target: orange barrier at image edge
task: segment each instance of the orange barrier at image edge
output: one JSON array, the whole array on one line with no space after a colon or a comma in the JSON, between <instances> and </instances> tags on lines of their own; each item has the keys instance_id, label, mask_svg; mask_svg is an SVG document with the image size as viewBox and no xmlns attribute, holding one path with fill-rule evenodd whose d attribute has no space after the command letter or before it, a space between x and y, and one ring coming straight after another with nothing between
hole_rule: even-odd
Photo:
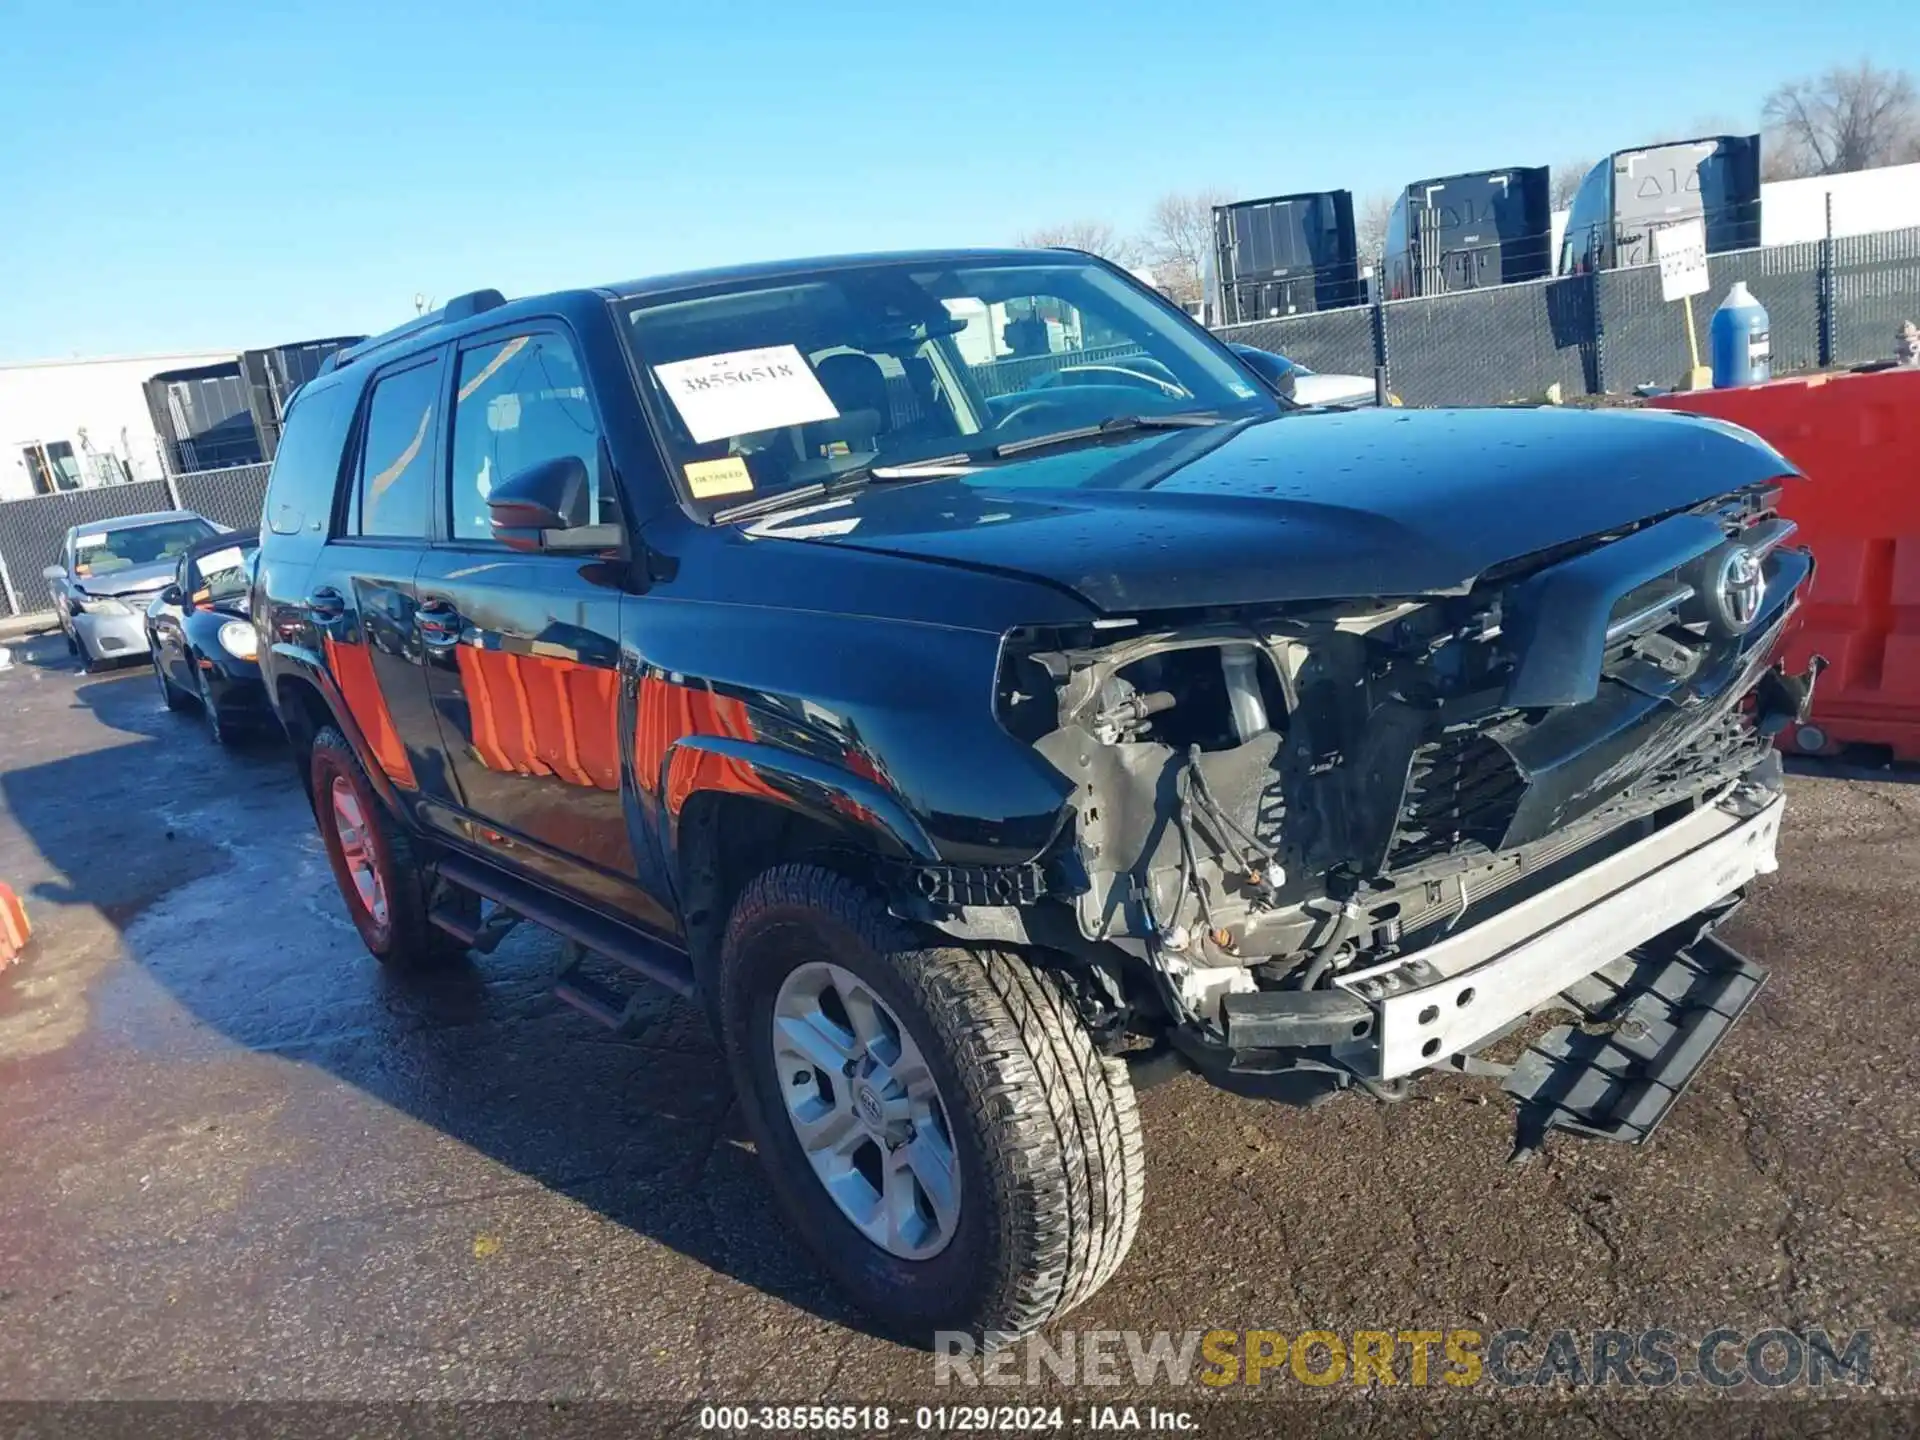
<instances>
[{"instance_id":1,"label":"orange barrier at image edge","mask_svg":"<svg viewBox=\"0 0 1920 1440\"><path fill-rule=\"evenodd\" d=\"M31 932L31 927L22 901L10 887L0 883L0 968L4 968L15 960L26 944Z\"/></svg>"},{"instance_id":2,"label":"orange barrier at image edge","mask_svg":"<svg viewBox=\"0 0 1920 1440\"><path fill-rule=\"evenodd\" d=\"M1831 662L1817 686L1811 718L1819 736L1787 735L1790 747L1827 751L1849 742L1887 746L1898 760L1920 761L1920 370L1905 369L1863 374L1812 377L1741 388L1656 397L1650 405L1704 414L1740 425L1767 440L1808 477L1788 485L1780 510L1801 527L1795 541L1811 548L1818 569L1785 654L1789 669L1798 670L1817 652Z\"/></svg>"}]
</instances>

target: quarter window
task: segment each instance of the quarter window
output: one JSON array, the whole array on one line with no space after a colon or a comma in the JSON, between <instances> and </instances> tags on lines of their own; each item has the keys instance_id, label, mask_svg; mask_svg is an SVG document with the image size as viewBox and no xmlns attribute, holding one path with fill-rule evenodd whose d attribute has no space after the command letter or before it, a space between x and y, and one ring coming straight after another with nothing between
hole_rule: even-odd
<instances>
[{"instance_id":1,"label":"quarter window","mask_svg":"<svg viewBox=\"0 0 1920 1440\"><path fill-rule=\"evenodd\" d=\"M435 410L440 396L441 363L437 360L381 378L374 384L361 454L358 533L367 536L424 537L428 528L428 507Z\"/></svg>"},{"instance_id":2,"label":"quarter window","mask_svg":"<svg viewBox=\"0 0 1920 1440\"><path fill-rule=\"evenodd\" d=\"M578 361L568 340L556 333L533 333L466 350L460 354L453 427L451 529L455 539L489 539L492 533L486 499L496 485L533 465L569 456L581 459L591 480L596 522L616 520L611 494L602 494L598 463L599 430Z\"/></svg>"}]
</instances>

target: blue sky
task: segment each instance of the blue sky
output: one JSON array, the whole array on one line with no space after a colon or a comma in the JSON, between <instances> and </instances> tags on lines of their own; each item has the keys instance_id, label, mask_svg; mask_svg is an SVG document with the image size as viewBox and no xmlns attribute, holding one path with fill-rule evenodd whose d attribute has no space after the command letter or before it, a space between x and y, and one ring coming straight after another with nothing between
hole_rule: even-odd
<instances>
[{"instance_id":1,"label":"blue sky","mask_svg":"<svg viewBox=\"0 0 1920 1440\"><path fill-rule=\"evenodd\" d=\"M1556 163L1719 124L1753 125L1761 95L1777 81L1863 56L1920 71L1920 6L1913 0L1699 0L1653 7L1377 0L1361 5L969 0L965 3L446 4L409 1L226 5L0 0L8 68L0 86L0 360L247 346L383 328L410 315L416 291L438 298L489 284L514 295L713 263L853 249L1006 242L1027 226L1088 217L1135 229L1158 194L1213 183L1245 196L1345 186L1361 196L1433 174L1503 164Z\"/></svg>"}]
</instances>

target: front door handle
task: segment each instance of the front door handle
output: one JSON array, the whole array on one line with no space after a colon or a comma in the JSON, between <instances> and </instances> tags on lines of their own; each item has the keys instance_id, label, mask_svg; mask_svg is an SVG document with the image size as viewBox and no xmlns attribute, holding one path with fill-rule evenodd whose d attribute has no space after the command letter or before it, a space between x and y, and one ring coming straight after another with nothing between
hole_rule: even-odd
<instances>
[{"instance_id":1,"label":"front door handle","mask_svg":"<svg viewBox=\"0 0 1920 1440\"><path fill-rule=\"evenodd\" d=\"M422 601L415 611L414 624L424 644L438 648L450 647L458 642L463 624L462 617L449 602L439 599Z\"/></svg>"},{"instance_id":2,"label":"front door handle","mask_svg":"<svg viewBox=\"0 0 1920 1440\"><path fill-rule=\"evenodd\" d=\"M316 619L323 622L334 620L344 616L346 609L345 597L336 589L330 586L321 586L312 591L308 600L308 608Z\"/></svg>"}]
</instances>

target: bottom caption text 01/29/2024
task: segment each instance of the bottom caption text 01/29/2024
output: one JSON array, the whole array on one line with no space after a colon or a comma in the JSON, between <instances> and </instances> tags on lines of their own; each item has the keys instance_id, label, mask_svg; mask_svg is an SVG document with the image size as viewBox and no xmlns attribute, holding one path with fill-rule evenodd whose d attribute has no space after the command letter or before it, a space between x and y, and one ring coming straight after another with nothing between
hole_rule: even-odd
<instances>
[{"instance_id":1,"label":"bottom caption text 01/29/2024","mask_svg":"<svg viewBox=\"0 0 1920 1440\"><path fill-rule=\"evenodd\" d=\"M698 1418L699 1429L719 1434L770 1433L880 1433L892 1431L910 1435L938 1433L1025 1433L1127 1431L1196 1432L1200 1426L1190 1410L1148 1405L997 1405L960 1403L951 1405L721 1405L701 1407Z\"/></svg>"}]
</instances>

